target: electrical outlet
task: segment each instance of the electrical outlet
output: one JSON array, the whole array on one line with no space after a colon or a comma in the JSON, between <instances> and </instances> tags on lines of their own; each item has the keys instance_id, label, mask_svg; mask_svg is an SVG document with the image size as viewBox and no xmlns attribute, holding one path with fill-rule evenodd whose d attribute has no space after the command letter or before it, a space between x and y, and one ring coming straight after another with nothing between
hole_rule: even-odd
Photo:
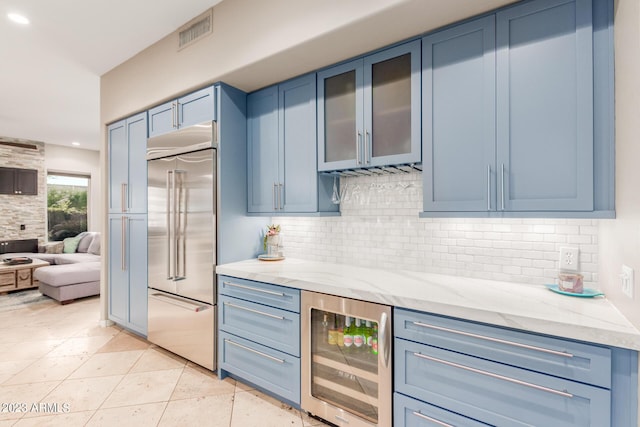
<instances>
[{"instance_id":1,"label":"electrical outlet","mask_svg":"<svg viewBox=\"0 0 640 427\"><path fill-rule=\"evenodd\" d=\"M621 278L622 292L629 297L633 299L634 291L634 270L626 265L622 265L622 272L620 275Z\"/></svg>"},{"instance_id":2,"label":"electrical outlet","mask_svg":"<svg viewBox=\"0 0 640 427\"><path fill-rule=\"evenodd\" d=\"M578 271L579 257L579 249L572 247L560 247L560 259L559 266L561 271Z\"/></svg>"}]
</instances>

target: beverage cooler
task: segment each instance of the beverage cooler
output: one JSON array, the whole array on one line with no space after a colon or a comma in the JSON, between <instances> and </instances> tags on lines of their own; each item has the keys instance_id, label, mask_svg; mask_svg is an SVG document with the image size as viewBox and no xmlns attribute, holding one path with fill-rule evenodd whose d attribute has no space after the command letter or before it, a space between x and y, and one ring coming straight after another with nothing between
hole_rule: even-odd
<instances>
[{"instance_id":1,"label":"beverage cooler","mask_svg":"<svg viewBox=\"0 0 640 427\"><path fill-rule=\"evenodd\" d=\"M390 426L392 422L392 348L391 307L367 302L303 291L301 303L302 309L301 319L302 371L301 407L311 414L338 426Z\"/></svg>"}]
</instances>

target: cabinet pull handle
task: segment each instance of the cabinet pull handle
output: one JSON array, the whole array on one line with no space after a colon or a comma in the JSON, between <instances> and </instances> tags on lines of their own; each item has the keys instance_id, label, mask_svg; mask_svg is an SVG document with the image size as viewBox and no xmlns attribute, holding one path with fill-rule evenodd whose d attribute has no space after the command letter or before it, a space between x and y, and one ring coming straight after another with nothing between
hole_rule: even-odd
<instances>
[{"instance_id":1,"label":"cabinet pull handle","mask_svg":"<svg viewBox=\"0 0 640 427\"><path fill-rule=\"evenodd\" d=\"M371 140L369 131L365 131L364 155L364 163L366 164L370 164L370 154L369 145Z\"/></svg>"},{"instance_id":2,"label":"cabinet pull handle","mask_svg":"<svg viewBox=\"0 0 640 427\"><path fill-rule=\"evenodd\" d=\"M224 305L253 313L272 318L280 320L285 320L285 317L281 316L275 315L257 310L242 306L227 302L225 302Z\"/></svg>"},{"instance_id":3,"label":"cabinet pull handle","mask_svg":"<svg viewBox=\"0 0 640 427\"><path fill-rule=\"evenodd\" d=\"M487 164L487 210L490 211L491 209L491 166Z\"/></svg>"},{"instance_id":4,"label":"cabinet pull handle","mask_svg":"<svg viewBox=\"0 0 640 427\"><path fill-rule=\"evenodd\" d=\"M267 290L262 289L244 285L242 285L226 281L223 281L223 285L228 286L235 287L247 290L259 292L267 294L282 297L286 296L284 292L279 292Z\"/></svg>"},{"instance_id":5,"label":"cabinet pull handle","mask_svg":"<svg viewBox=\"0 0 640 427\"><path fill-rule=\"evenodd\" d=\"M284 199L283 195L284 185L283 183L279 183L278 185L279 189L278 193L279 195L279 209L282 210L284 209Z\"/></svg>"},{"instance_id":6,"label":"cabinet pull handle","mask_svg":"<svg viewBox=\"0 0 640 427\"><path fill-rule=\"evenodd\" d=\"M360 131L357 131L356 146L356 155L357 163L358 165L362 164L360 149L361 144L362 140L362 135Z\"/></svg>"},{"instance_id":7,"label":"cabinet pull handle","mask_svg":"<svg viewBox=\"0 0 640 427\"><path fill-rule=\"evenodd\" d=\"M121 269L122 271L126 271L126 228L128 217L123 216L121 219Z\"/></svg>"},{"instance_id":8,"label":"cabinet pull handle","mask_svg":"<svg viewBox=\"0 0 640 427\"><path fill-rule=\"evenodd\" d=\"M419 353L414 352L413 355L417 357L460 369L497 379L516 384L521 385L561 396L568 398L573 398L574 395L565 391L561 391L546 387L509 377L478 369L452 362L440 359Z\"/></svg>"},{"instance_id":9,"label":"cabinet pull handle","mask_svg":"<svg viewBox=\"0 0 640 427\"><path fill-rule=\"evenodd\" d=\"M127 212L126 193L126 183L121 183L121 211L123 212Z\"/></svg>"},{"instance_id":10,"label":"cabinet pull handle","mask_svg":"<svg viewBox=\"0 0 640 427\"><path fill-rule=\"evenodd\" d=\"M380 347L379 352L383 359L384 365L386 367L388 366L390 351L390 347L387 342L387 314L388 313L384 312L381 314L379 326L380 324L379 338L378 342Z\"/></svg>"},{"instance_id":11,"label":"cabinet pull handle","mask_svg":"<svg viewBox=\"0 0 640 427\"><path fill-rule=\"evenodd\" d=\"M177 128L177 102L172 102L172 126L174 129Z\"/></svg>"},{"instance_id":12,"label":"cabinet pull handle","mask_svg":"<svg viewBox=\"0 0 640 427\"><path fill-rule=\"evenodd\" d=\"M487 336L472 333L449 328L432 325L414 321L413 324L417 326L441 331L483 340L512 346L516 347L564 357L569 358L575 357L574 355L568 352L558 351L541 347L529 345Z\"/></svg>"},{"instance_id":13,"label":"cabinet pull handle","mask_svg":"<svg viewBox=\"0 0 640 427\"><path fill-rule=\"evenodd\" d=\"M503 162L501 165L501 202L502 210L505 210L505 172L505 167Z\"/></svg>"},{"instance_id":14,"label":"cabinet pull handle","mask_svg":"<svg viewBox=\"0 0 640 427\"><path fill-rule=\"evenodd\" d=\"M286 362L282 359L280 359L264 353L253 349L235 342L227 339L223 339L227 343L256 354L281 364L283 364Z\"/></svg>"},{"instance_id":15,"label":"cabinet pull handle","mask_svg":"<svg viewBox=\"0 0 640 427\"><path fill-rule=\"evenodd\" d=\"M276 203L276 191L277 183L274 182L273 185L272 197L273 201L273 205L274 211L277 210Z\"/></svg>"},{"instance_id":16,"label":"cabinet pull handle","mask_svg":"<svg viewBox=\"0 0 640 427\"><path fill-rule=\"evenodd\" d=\"M444 427L456 427L452 425L441 421L423 414L418 411L414 411L411 413L415 416L431 422Z\"/></svg>"}]
</instances>

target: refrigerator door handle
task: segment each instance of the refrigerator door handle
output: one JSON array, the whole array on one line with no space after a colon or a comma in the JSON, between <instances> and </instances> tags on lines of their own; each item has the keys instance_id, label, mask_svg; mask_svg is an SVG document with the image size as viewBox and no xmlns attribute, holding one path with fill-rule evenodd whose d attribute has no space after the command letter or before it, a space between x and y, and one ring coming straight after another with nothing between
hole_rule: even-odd
<instances>
[{"instance_id":1,"label":"refrigerator door handle","mask_svg":"<svg viewBox=\"0 0 640 427\"><path fill-rule=\"evenodd\" d=\"M167 170L166 185L166 219L167 241L167 258L166 262L167 270L167 280L173 280L172 272L171 267L172 267L171 258L171 218L171 199L172 191L171 191L173 179L173 170Z\"/></svg>"},{"instance_id":2,"label":"refrigerator door handle","mask_svg":"<svg viewBox=\"0 0 640 427\"><path fill-rule=\"evenodd\" d=\"M154 299L165 302L190 311L197 312L202 312L213 307L205 304L196 304L180 299L159 293L150 293L148 298Z\"/></svg>"},{"instance_id":3,"label":"refrigerator door handle","mask_svg":"<svg viewBox=\"0 0 640 427\"><path fill-rule=\"evenodd\" d=\"M177 224L175 228L176 250L175 255L176 259L175 263L176 267L175 274L175 280L182 280L186 279L186 209L186 191L184 186L186 171L182 170L176 170L174 171L177 183L177 192L176 201L177 209L174 214L176 218Z\"/></svg>"},{"instance_id":4,"label":"refrigerator door handle","mask_svg":"<svg viewBox=\"0 0 640 427\"><path fill-rule=\"evenodd\" d=\"M179 221L178 209L177 190L176 182L177 174L177 170L173 170L172 183L173 211L172 232L173 238L172 242L173 250L173 260L172 258L173 275L172 280L178 280L178 243Z\"/></svg>"},{"instance_id":5,"label":"refrigerator door handle","mask_svg":"<svg viewBox=\"0 0 640 427\"><path fill-rule=\"evenodd\" d=\"M383 312L380 318L380 324L379 343L380 347L379 351L379 355L382 359L384 366L388 367L389 362L390 350L390 346L388 342L389 338L387 328L388 317L386 312Z\"/></svg>"}]
</instances>

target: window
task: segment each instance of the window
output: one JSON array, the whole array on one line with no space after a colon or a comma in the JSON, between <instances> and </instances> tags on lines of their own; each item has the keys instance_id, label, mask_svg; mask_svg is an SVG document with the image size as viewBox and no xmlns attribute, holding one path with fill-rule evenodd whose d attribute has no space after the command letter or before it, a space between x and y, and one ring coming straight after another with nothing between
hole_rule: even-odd
<instances>
[{"instance_id":1,"label":"window","mask_svg":"<svg viewBox=\"0 0 640 427\"><path fill-rule=\"evenodd\" d=\"M68 237L72 237L82 232L87 231L87 207L89 183L90 178L87 176L64 174L49 173L47 176L47 189L48 241L60 241Z\"/></svg>"}]
</instances>

